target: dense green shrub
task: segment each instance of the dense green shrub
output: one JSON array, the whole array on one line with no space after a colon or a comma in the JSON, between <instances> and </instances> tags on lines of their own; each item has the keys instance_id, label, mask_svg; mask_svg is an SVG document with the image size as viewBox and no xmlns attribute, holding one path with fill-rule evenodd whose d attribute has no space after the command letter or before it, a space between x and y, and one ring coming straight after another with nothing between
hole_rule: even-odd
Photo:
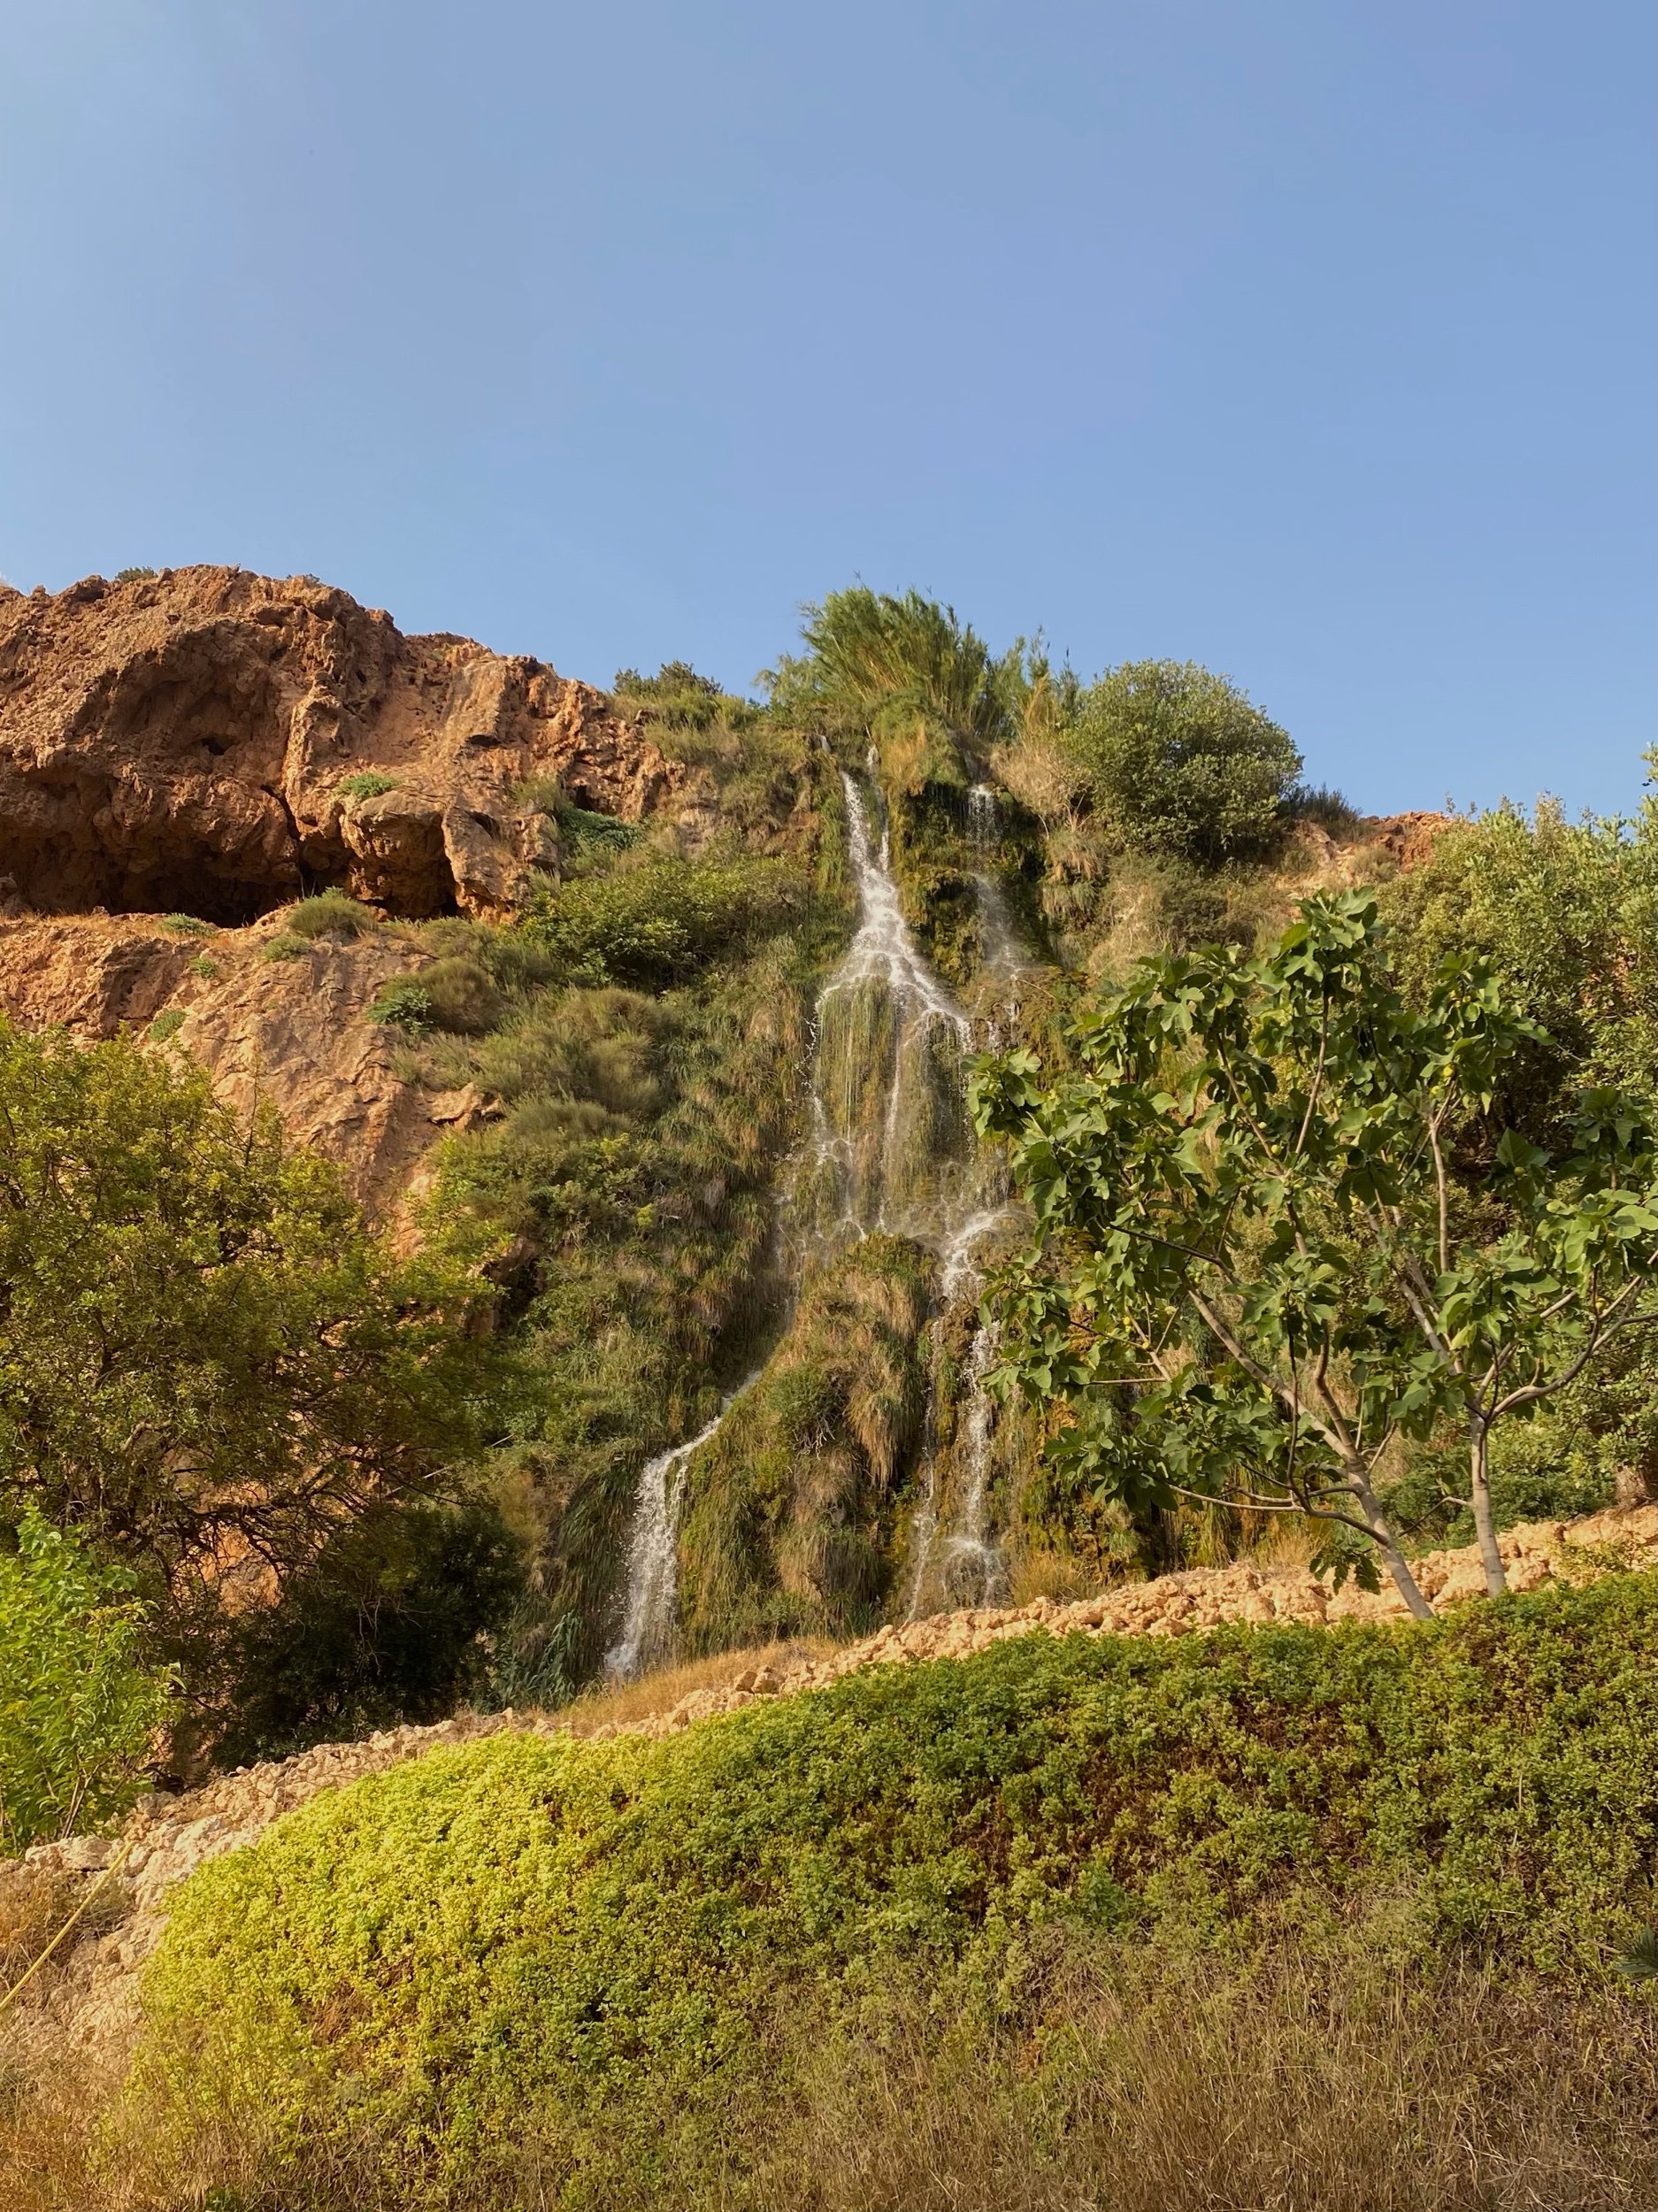
<instances>
[{"instance_id":1,"label":"dense green shrub","mask_svg":"<svg viewBox=\"0 0 1658 2212\"><path fill-rule=\"evenodd\" d=\"M368 1009L369 1018L378 1024L402 1028L412 1036L419 1036L435 1026L435 1009L424 984L418 977L405 976L392 979L380 988Z\"/></svg>"},{"instance_id":2,"label":"dense green shrub","mask_svg":"<svg viewBox=\"0 0 1658 2212\"><path fill-rule=\"evenodd\" d=\"M1503 1097L1508 1116L1541 1135L1570 1108L1577 1086L1609 1081L1643 1093L1650 1108L1658 1102L1658 794L1653 795L1636 823L1587 818L1569 823L1556 805L1543 803L1531 819L1513 806L1456 823L1439 836L1426 862L1398 877L1382 895L1401 976L1414 997L1424 995L1438 963L1450 953L1478 953L1493 963L1515 1002L1548 1034L1504 1070Z\"/></svg>"},{"instance_id":3,"label":"dense green shrub","mask_svg":"<svg viewBox=\"0 0 1658 2212\"><path fill-rule=\"evenodd\" d=\"M867 1670L823 1692L752 1708L663 1741L495 1739L319 1798L189 1883L146 1979L149 2046L138 2078L186 2131L227 2093L244 2101L236 2122L314 2142L372 2129L393 2142L400 2202L418 2202L422 2174L457 2170L501 2132L549 2128L578 2175L620 2139L646 2177L665 2145L714 2135L732 2099L760 2083L782 2094L765 2024L802 1985L848 2007L878 1986L884 1962L919 1958L965 1976L993 2010L1043 1924L1067 1918L1177 1946L1225 1945L1384 1893L1397 1941L1419 1956L1467 1951L1502 1967L1597 1976L1634 1931L1654 1835L1652 1578L1615 1576L1591 1586L1478 1605L1428 1628L1240 1628L1171 1640L1021 1638L968 1661Z\"/></svg>"},{"instance_id":4,"label":"dense green shrub","mask_svg":"<svg viewBox=\"0 0 1658 2212\"><path fill-rule=\"evenodd\" d=\"M1339 789L1328 785L1313 785L1303 782L1293 787L1286 795L1286 805L1293 819L1311 822L1338 839L1355 837L1362 828L1364 818Z\"/></svg>"},{"instance_id":5,"label":"dense green shrub","mask_svg":"<svg viewBox=\"0 0 1658 2212\"><path fill-rule=\"evenodd\" d=\"M627 851L641 841L643 833L640 826L610 815L585 809L568 800L561 800L555 810L557 823L570 846L579 856L584 849L602 855Z\"/></svg>"},{"instance_id":6,"label":"dense green shrub","mask_svg":"<svg viewBox=\"0 0 1658 2212\"><path fill-rule=\"evenodd\" d=\"M97 1562L74 1536L54 1528L29 1505L13 1527L1 1532L0 1575L0 1856L15 1854L42 1839L101 1826L117 1818L143 1786L143 1766L172 1694L171 1677L147 1657L144 1647L145 1609L134 1600L131 1575Z\"/></svg>"},{"instance_id":7,"label":"dense green shrub","mask_svg":"<svg viewBox=\"0 0 1658 2212\"><path fill-rule=\"evenodd\" d=\"M213 1752L221 1765L287 1755L315 1741L352 1740L397 1723L434 1721L480 1691L488 1671L490 1632L500 1628L523 1594L522 1555L492 1502L470 1497L455 1506L372 1504L359 1518L342 1525L311 1563L288 1581L276 1605L240 1617L226 1669L234 1686Z\"/></svg>"},{"instance_id":8,"label":"dense green shrub","mask_svg":"<svg viewBox=\"0 0 1658 2212\"><path fill-rule=\"evenodd\" d=\"M447 1033L462 1035L483 1035L494 1027L505 1012L506 1001L484 964L461 954L442 956L420 971L412 981L426 1002L426 1020ZM377 1018L390 1018L382 1013Z\"/></svg>"},{"instance_id":9,"label":"dense green shrub","mask_svg":"<svg viewBox=\"0 0 1658 2212\"><path fill-rule=\"evenodd\" d=\"M693 861L654 851L641 851L601 874L575 878L537 895L525 927L571 982L592 985L617 982L659 989L687 978L695 970L738 951L756 936L776 930L803 905L804 887L780 861L744 856Z\"/></svg>"},{"instance_id":10,"label":"dense green shrub","mask_svg":"<svg viewBox=\"0 0 1658 2212\"><path fill-rule=\"evenodd\" d=\"M618 670L611 689L628 710L672 730L707 731L719 720L725 695L718 683L697 673L688 663L677 661L662 664L656 677L648 677L636 669Z\"/></svg>"},{"instance_id":11,"label":"dense green shrub","mask_svg":"<svg viewBox=\"0 0 1658 2212\"><path fill-rule=\"evenodd\" d=\"M1190 663L1135 662L1108 671L1081 694L1063 742L1090 784L1094 803L1123 847L1215 864L1260 855L1272 844L1303 763L1288 734L1226 679Z\"/></svg>"}]
</instances>

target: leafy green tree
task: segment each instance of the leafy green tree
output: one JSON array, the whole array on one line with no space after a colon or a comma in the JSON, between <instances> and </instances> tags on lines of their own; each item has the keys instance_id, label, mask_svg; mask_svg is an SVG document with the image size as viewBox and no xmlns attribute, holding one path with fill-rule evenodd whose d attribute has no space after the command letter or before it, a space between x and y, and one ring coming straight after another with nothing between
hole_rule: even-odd
<instances>
[{"instance_id":1,"label":"leafy green tree","mask_svg":"<svg viewBox=\"0 0 1658 2212\"><path fill-rule=\"evenodd\" d=\"M1066 748L1090 784L1095 810L1107 819L1118 842L1131 849L1195 861L1208 866L1257 856L1270 846L1303 764L1289 735L1226 679L1190 663L1147 660L1109 670L1080 694L1065 736Z\"/></svg>"},{"instance_id":2,"label":"leafy green tree","mask_svg":"<svg viewBox=\"0 0 1658 2212\"><path fill-rule=\"evenodd\" d=\"M499 1628L525 1593L523 1556L493 1502L475 1496L453 1508L426 1503L374 1508L343 1525L318 1559L290 1580L280 1605L239 1616L234 1631L235 1694L214 1752L221 1765L284 1756L316 1741L355 1739L390 1724L435 1720L465 1697L485 1690L490 1652L489 1631Z\"/></svg>"},{"instance_id":3,"label":"leafy green tree","mask_svg":"<svg viewBox=\"0 0 1658 2212\"><path fill-rule=\"evenodd\" d=\"M1377 1495L1377 1469L1395 1438L1424 1440L1450 1420L1464 1435L1467 1487L1489 1589L1504 1586L1488 1487L1490 1437L1499 1423L1528 1417L1624 1335L1658 1322L1658 1145L1638 1105L1608 1088L1585 1094L1562 1151L1551 1155L1510 1129L1487 1156L1453 1140L1488 1109L1500 1068L1537 1030L1509 1009L1487 968L1462 956L1443 962L1420 1010L1408 1005L1390 969L1373 900L1350 894L1313 899L1272 951L1250 961L1226 949L1150 963L1071 1030L1074 1067L1048 1081L1028 1050L983 1064L973 1079L978 1125L1009 1143L1016 1179L1035 1213L1039 1247L1000 1284L1012 1371L1034 1402L1061 1403L1070 1421L1053 1449L1101 1494L1142 1509L1190 1498L1298 1512L1330 1525L1324 1563L1374 1578L1373 1545L1413 1612L1429 1611Z\"/></svg>"},{"instance_id":4,"label":"leafy green tree","mask_svg":"<svg viewBox=\"0 0 1658 2212\"><path fill-rule=\"evenodd\" d=\"M1524 1042L1500 1071L1491 1120L1554 1148L1564 1141L1583 1088L1605 1084L1632 1093L1649 1116L1658 1117L1658 786L1650 776L1645 801L1635 818L1567 818L1555 803L1541 801L1530 817L1512 805L1453 824L1438 837L1425 863L1404 872L1378 895L1402 987L1410 1003L1423 1003L1439 963L1451 952L1475 953L1490 962L1509 1002L1540 1028L1544 1038ZM1516 1438L1501 1447L1497 1485L1515 1497L1516 1479L1560 1512L1578 1497L1610 1498L1619 1471L1635 1471L1650 1494L1658 1494L1658 1331L1630 1335ZM1416 1455L1406 1481L1411 1500L1443 1518L1433 1462Z\"/></svg>"},{"instance_id":5,"label":"leafy green tree","mask_svg":"<svg viewBox=\"0 0 1658 2212\"><path fill-rule=\"evenodd\" d=\"M280 1582L311 1560L368 1502L437 1495L488 1417L494 1353L470 1322L488 1290L454 1263L430 1255L404 1260L366 1228L332 1165L287 1146L271 1112L243 1126L214 1097L205 1074L119 1038L82 1048L60 1033L33 1037L0 1025L0 1507L16 1517L34 1504L58 1526L76 1526L137 1570L172 1633L215 1617L226 1574Z\"/></svg>"},{"instance_id":6,"label":"leafy green tree","mask_svg":"<svg viewBox=\"0 0 1658 2212\"><path fill-rule=\"evenodd\" d=\"M1567 820L1557 804L1541 803L1531 818L1510 805L1453 825L1439 836L1426 862L1402 873L1381 895L1402 984L1413 1001L1422 999L1440 961L1451 951L1477 952L1492 963L1512 1003L1547 1033L1548 1047L1531 1046L1504 1078L1510 1113L1533 1133L1545 1134L1551 1118L1570 1111L1574 1093L1585 1082L1613 1083L1642 1094L1650 1109L1658 1109L1658 789L1651 787L1638 818Z\"/></svg>"},{"instance_id":7,"label":"leafy green tree","mask_svg":"<svg viewBox=\"0 0 1658 2212\"><path fill-rule=\"evenodd\" d=\"M144 1609L133 1598L131 1575L99 1563L73 1535L58 1531L31 1505L17 1522L12 1548L0 1548L0 1852L16 1853L38 1841L117 1819L142 1788L144 1762L173 1689L170 1672L146 1659Z\"/></svg>"}]
</instances>

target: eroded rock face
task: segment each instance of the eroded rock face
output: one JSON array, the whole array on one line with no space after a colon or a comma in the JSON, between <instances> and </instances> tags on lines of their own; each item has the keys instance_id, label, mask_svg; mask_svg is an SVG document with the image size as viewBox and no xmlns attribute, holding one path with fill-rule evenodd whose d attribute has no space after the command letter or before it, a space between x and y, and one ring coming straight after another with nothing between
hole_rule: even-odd
<instances>
[{"instance_id":1,"label":"eroded rock face","mask_svg":"<svg viewBox=\"0 0 1658 2212\"><path fill-rule=\"evenodd\" d=\"M503 657L458 636L403 637L388 618L327 587L203 565L115 585L93 577L53 597L0 592L0 895L39 913L183 913L235 926L324 885L338 885L396 915L503 914L525 895L532 869L557 860L557 829L520 787L555 777L575 803L633 820L674 793L684 772L612 711L605 696L525 657Z\"/></svg>"},{"instance_id":2,"label":"eroded rock face","mask_svg":"<svg viewBox=\"0 0 1658 2212\"><path fill-rule=\"evenodd\" d=\"M424 1153L442 1132L426 1094L395 1073L395 1033L371 1019L369 1010L383 984L419 964L409 933L388 928L347 942L319 938L284 960L267 958L269 948L282 938L280 914L243 929L182 936L154 918L102 916L0 918L0 1011L27 1027L62 1026L92 1040L125 1029L148 1033L210 1070L217 1094L244 1118L260 1102L275 1107L292 1139L315 1148L342 1165L353 1195L374 1214L394 1211Z\"/></svg>"},{"instance_id":3,"label":"eroded rock face","mask_svg":"<svg viewBox=\"0 0 1658 2212\"><path fill-rule=\"evenodd\" d=\"M395 1073L395 1035L368 1018L381 985L423 964L419 947L396 918L507 915L560 859L557 822L546 805L555 784L577 805L630 820L682 800L686 772L613 712L605 696L526 657L504 658L458 636L403 637L388 616L306 580L273 580L233 569L196 566L117 585L91 578L54 597L0 590L0 1012L30 1029L57 1025L93 1039L161 1023L169 1048L189 1051L239 1112L261 1099L275 1107L291 1134L340 1162L356 1196L377 1214L393 1213L442 1127L425 1094ZM266 958L286 905L334 884L393 919L349 943L316 939L286 962Z\"/></svg>"}]
</instances>

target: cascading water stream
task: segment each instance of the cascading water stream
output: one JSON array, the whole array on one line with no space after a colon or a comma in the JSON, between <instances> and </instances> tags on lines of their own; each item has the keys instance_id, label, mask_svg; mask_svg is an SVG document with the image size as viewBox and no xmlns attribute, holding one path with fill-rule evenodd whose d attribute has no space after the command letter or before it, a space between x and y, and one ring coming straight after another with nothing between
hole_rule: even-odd
<instances>
[{"instance_id":1,"label":"cascading water stream","mask_svg":"<svg viewBox=\"0 0 1658 2212\"><path fill-rule=\"evenodd\" d=\"M725 1398L718 1413L695 1435L648 1460L641 1471L628 1552L624 1616L620 1634L603 1662L606 1678L618 1682L633 1679L645 1664L667 1655L672 1645L677 1588L677 1540L679 1516L690 1459L714 1437L732 1406L759 1377L757 1368Z\"/></svg>"},{"instance_id":2,"label":"cascading water stream","mask_svg":"<svg viewBox=\"0 0 1658 2212\"><path fill-rule=\"evenodd\" d=\"M971 1041L971 1023L918 950L904 919L886 830L876 845L862 793L852 778L843 774L849 863L859 896L859 926L847 956L820 996L814 1089L816 1215L820 1238L830 1243L880 1230L913 1236L938 1252L940 1309L956 1312L979 1290L975 1248L1009 1217L1000 1178L972 1142L966 1121L961 1062ZM994 1335L975 1324L964 1377L968 1391L958 1425L956 1509L950 1528L940 1534L935 1459L913 1527L909 1611L920 1607L940 1548L950 1588L970 1583L974 1595L989 1595L1002 1579L1002 1559L988 1535L990 1451L994 1423L986 1379L996 1349ZM979 843L994 833L994 799L986 787L970 795L970 819ZM871 1156L865 1134L879 1129L879 1148Z\"/></svg>"},{"instance_id":3,"label":"cascading water stream","mask_svg":"<svg viewBox=\"0 0 1658 2212\"><path fill-rule=\"evenodd\" d=\"M619 1637L603 1660L604 1674L614 1682L633 1679L646 1661L664 1650L671 1636L677 1577L677 1525L687 1462L694 1452L711 1438L718 1425L718 1417L696 1436L648 1460L641 1471L628 1552L624 1617Z\"/></svg>"},{"instance_id":4,"label":"cascading water stream","mask_svg":"<svg viewBox=\"0 0 1658 2212\"><path fill-rule=\"evenodd\" d=\"M878 1231L914 1238L938 1254L940 1311L958 1312L980 1289L975 1248L1009 1217L1000 1174L974 1144L967 1123L961 1063L972 1041L972 1024L919 951L904 920L885 827L877 844L859 786L843 772L848 861L858 895L858 922L851 945L818 998L812 1091L812 1137L795 1205L804 1247L826 1256ZM949 1527L940 1532L936 1459L914 1523L909 1611L914 1615L941 1566L943 1594L957 1601L994 1595L1004 1578L1001 1552L989 1538L990 1454L995 1419L986 1381L996 1351L995 1336L974 1322L963 1375L967 1391L957 1425L956 1508ZM672 1648L677 1589L677 1532L690 1460L711 1439L751 1375L698 1434L649 1460L641 1471L629 1547L623 1627L604 1663L611 1679L626 1679ZM994 833L994 795L979 786L969 798L976 842ZM1009 950L1008 972L1023 964Z\"/></svg>"}]
</instances>

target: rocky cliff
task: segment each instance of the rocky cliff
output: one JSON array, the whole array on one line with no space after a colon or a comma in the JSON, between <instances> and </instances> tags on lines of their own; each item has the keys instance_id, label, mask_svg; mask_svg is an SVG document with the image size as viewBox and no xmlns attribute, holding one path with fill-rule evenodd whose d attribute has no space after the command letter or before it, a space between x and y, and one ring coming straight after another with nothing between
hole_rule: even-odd
<instances>
[{"instance_id":1,"label":"rocky cliff","mask_svg":"<svg viewBox=\"0 0 1658 2212\"><path fill-rule=\"evenodd\" d=\"M526 657L502 657L458 636L403 637L388 615L306 579L271 580L234 569L197 566L115 584L90 577L57 595L0 596L0 892L47 913L183 911L219 924L241 925L303 893L334 884L399 916L503 913L524 895L531 870L557 857L556 833L522 791L529 780L555 777L577 805L635 820L674 786L681 772L613 712L604 696Z\"/></svg>"},{"instance_id":2,"label":"rocky cliff","mask_svg":"<svg viewBox=\"0 0 1658 2212\"><path fill-rule=\"evenodd\" d=\"M271 580L233 568L196 566L115 583L91 577L53 596L0 590L0 1010L31 1026L59 1023L89 1037L157 1024L211 1071L222 1095L241 1109L258 1094L275 1103L293 1133L339 1159L362 1200L388 1204L439 1128L422 1094L395 1074L388 1034L366 1016L388 978L418 964L418 946L394 930L342 944L319 941L284 964L263 957L292 901L336 886L391 918L507 915L561 858L553 792L578 807L632 821L680 797L687 773L590 687L454 635L404 637L387 615L308 579Z\"/></svg>"}]
</instances>

